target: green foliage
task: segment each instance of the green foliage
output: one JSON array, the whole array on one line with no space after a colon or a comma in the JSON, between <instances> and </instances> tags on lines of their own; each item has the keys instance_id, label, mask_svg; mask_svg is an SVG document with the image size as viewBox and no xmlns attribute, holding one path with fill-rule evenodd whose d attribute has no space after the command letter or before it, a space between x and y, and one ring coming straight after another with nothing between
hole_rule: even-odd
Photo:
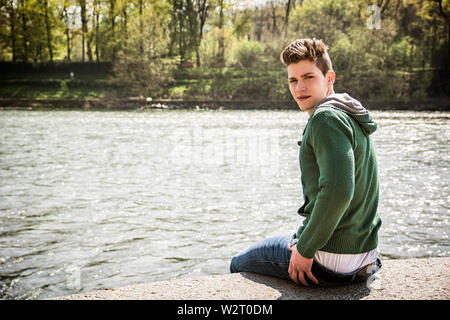
<instances>
[{"instance_id":1,"label":"green foliage","mask_svg":"<svg viewBox=\"0 0 450 320\"><path fill-rule=\"evenodd\" d=\"M297 6L292 13L289 37L293 39L298 38L313 38L322 39L326 44L334 43L340 34L348 32L355 16L357 16L356 6L356 2L344 0L304 0L301 6Z\"/></svg>"},{"instance_id":2,"label":"green foliage","mask_svg":"<svg viewBox=\"0 0 450 320\"><path fill-rule=\"evenodd\" d=\"M233 35L239 40L250 34L251 31L253 27L253 13L250 9L246 9L241 12L237 14L236 13L236 18L233 24Z\"/></svg>"},{"instance_id":3,"label":"green foliage","mask_svg":"<svg viewBox=\"0 0 450 320\"><path fill-rule=\"evenodd\" d=\"M164 17L165 7L144 7L142 2L139 3L143 6L137 8L137 19L129 21L127 27L129 31L117 51L113 69L117 80L121 81L128 86L131 95L146 96L158 96L162 94L164 84L170 79L172 70L175 63L174 58L168 58L165 54L167 45L169 40L164 36L167 32L167 28L164 22ZM151 28L144 28L144 21L153 21Z\"/></svg>"},{"instance_id":4,"label":"green foliage","mask_svg":"<svg viewBox=\"0 0 450 320\"><path fill-rule=\"evenodd\" d=\"M260 69L259 65L263 59L263 47L260 42L244 40L240 42L234 52L235 59L236 61L236 65L244 69L249 71L255 68Z\"/></svg>"},{"instance_id":5,"label":"green foliage","mask_svg":"<svg viewBox=\"0 0 450 320\"><path fill-rule=\"evenodd\" d=\"M199 24L194 7L193 0L169 0L171 7L170 13L171 17L169 26L170 32L170 42L169 51L172 56L177 55L180 57L180 65L184 62L190 60L192 57L194 52L198 45L200 40L199 35Z\"/></svg>"}]
</instances>

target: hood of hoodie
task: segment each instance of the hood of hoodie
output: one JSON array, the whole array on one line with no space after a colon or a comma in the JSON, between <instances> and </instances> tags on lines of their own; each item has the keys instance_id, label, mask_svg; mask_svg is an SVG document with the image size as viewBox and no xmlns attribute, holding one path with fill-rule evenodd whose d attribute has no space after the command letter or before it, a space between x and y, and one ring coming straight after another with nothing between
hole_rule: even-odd
<instances>
[{"instance_id":1,"label":"hood of hoodie","mask_svg":"<svg viewBox=\"0 0 450 320\"><path fill-rule=\"evenodd\" d=\"M371 134L376 131L377 125L372 119L366 108L365 109L359 101L353 98L346 93L335 93L330 95L319 101L318 106L319 107L322 105L331 105L338 108L342 110L348 114L359 124L366 136Z\"/></svg>"}]
</instances>

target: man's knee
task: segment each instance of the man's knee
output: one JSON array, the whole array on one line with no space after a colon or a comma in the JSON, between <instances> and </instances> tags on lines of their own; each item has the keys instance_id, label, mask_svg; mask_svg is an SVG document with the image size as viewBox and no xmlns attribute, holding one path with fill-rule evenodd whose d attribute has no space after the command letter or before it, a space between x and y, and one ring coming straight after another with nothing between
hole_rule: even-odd
<instances>
[{"instance_id":1,"label":"man's knee","mask_svg":"<svg viewBox=\"0 0 450 320\"><path fill-rule=\"evenodd\" d=\"M230 266L230 273L235 273L239 272L237 260L237 257L235 256L231 259Z\"/></svg>"}]
</instances>

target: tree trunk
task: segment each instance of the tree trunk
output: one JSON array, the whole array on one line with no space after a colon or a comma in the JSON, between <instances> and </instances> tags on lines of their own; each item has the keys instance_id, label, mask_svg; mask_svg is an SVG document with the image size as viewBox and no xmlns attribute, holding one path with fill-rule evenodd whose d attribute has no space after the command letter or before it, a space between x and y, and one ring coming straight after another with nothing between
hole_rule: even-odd
<instances>
[{"instance_id":1,"label":"tree trunk","mask_svg":"<svg viewBox=\"0 0 450 320\"><path fill-rule=\"evenodd\" d=\"M127 46L128 36L128 21L127 6L128 5L124 4L122 10L123 20L124 18L123 25L123 30L125 38L124 43L125 41L125 47Z\"/></svg>"},{"instance_id":2,"label":"tree trunk","mask_svg":"<svg viewBox=\"0 0 450 320\"><path fill-rule=\"evenodd\" d=\"M436 19L434 16L433 23L433 27L432 44L432 51L431 49L432 62L433 68L435 64L435 61L436 42L437 34Z\"/></svg>"},{"instance_id":3,"label":"tree trunk","mask_svg":"<svg viewBox=\"0 0 450 320\"><path fill-rule=\"evenodd\" d=\"M260 10L259 8L260 13L258 18L255 30L256 36L257 41L260 42L261 40L263 30L264 16L264 12L262 8ZM256 12L258 12L258 8L257 10L256 8Z\"/></svg>"},{"instance_id":4,"label":"tree trunk","mask_svg":"<svg viewBox=\"0 0 450 320\"><path fill-rule=\"evenodd\" d=\"M184 47L183 24L183 2L184 1L180 0L179 17L179 42L180 62L180 68L183 63L185 58L184 55Z\"/></svg>"},{"instance_id":5,"label":"tree trunk","mask_svg":"<svg viewBox=\"0 0 450 320\"><path fill-rule=\"evenodd\" d=\"M201 64L199 52L199 47L197 47L196 50L196 63L197 67L201 67Z\"/></svg>"},{"instance_id":6,"label":"tree trunk","mask_svg":"<svg viewBox=\"0 0 450 320\"><path fill-rule=\"evenodd\" d=\"M390 1L391 0L385 0L387 1L381 0L381 1L379 0L378 6L381 8L380 12L384 14L384 12L388 6Z\"/></svg>"},{"instance_id":7,"label":"tree trunk","mask_svg":"<svg viewBox=\"0 0 450 320\"><path fill-rule=\"evenodd\" d=\"M285 35L286 37L288 33L289 19L291 3L291 0L287 0L286 8L285 23Z\"/></svg>"},{"instance_id":8,"label":"tree trunk","mask_svg":"<svg viewBox=\"0 0 450 320\"><path fill-rule=\"evenodd\" d=\"M276 8L272 2L271 10L272 12L272 35L275 36L278 32L277 19L276 12Z\"/></svg>"},{"instance_id":9,"label":"tree trunk","mask_svg":"<svg viewBox=\"0 0 450 320\"><path fill-rule=\"evenodd\" d=\"M82 61L85 62L85 47L87 30L87 26L86 7L86 0L79 0L79 1L81 12L82 32Z\"/></svg>"},{"instance_id":10,"label":"tree trunk","mask_svg":"<svg viewBox=\"0 0 450 320\"><path fill-rule=\"evenodd\" d=\"M21 0L23 1L20 1L21 10L19 10L19 13L22 24L22 42L23 46L22 61L24 62L28 62L28 53L29 55L28 48L28 38L27 21L28 21L25 9L26 8L28 7L27 2L26 0Z\"/></svg>"},{"instance_id":11,"label":"tree trunk","mask_svg":"<svg viewBox=\"0 0 450 320\"><path fill-rule=\"evenodd\" d=\"M139 30L140 34L139 45L139 52L141 61L143 61L144 51L143 43L142 39L143 35L143 0L139 0Z\"/></svg>"},{"instance_id":12,"label":"tree trunk","mask_svg":"<svg viewBox=\"0 0 450 320\"><path fill-rule=\"evenodd\" d=\"M33 61L35 64L39 61L43 62L42 55L42 45L43 44L39 43L38 44L36 47L33 57Z\"/></svg>"},{"instance_id":13,"label":"tree trunk","mask_svg":"<svg viewBox=\"0 0 450 320\"><path fill-rule=\"evenodd\" d=\"M116 54L115 35L115 17L114 13L115 9L115 0L110 0L110 9L111 29L111 34L112 54L112 58L111 58L113 63L115 62Z\"/></svg>"},{"instance_id":14,"label":"tree trunk","mask_svg":"<svg viewBox=\"0 0 450 320\"><path fill-rule=\"evenodd\" d=\"M87 39L86 46L87 44L87 52L88 60L89 62L93 62L93 56L92 52L91 45L93 39L92 38L92 33L88 34Z\"/></svg>"},{"instance_id":15,"label":"tree trunk","mask_svg":"<svg viewBox=\"0 0 450 320\"><path fill-rule=\"evenodd\" d=\"M67 60L70 61L71 61L71 51L70 34L70 30L67 26L66 28L66 32L65 30L66 35L66 39L67 53Z\"/></svg>"},{"instance_id":16,"label":"tree trunk","mask_svg":"<svg viewBox=\"0 0 450 320\"><path fill-rule=\"evenodd\" d=\"M7 10L8 8L11 32L11 40L12 60L14 63L17 59L16 46L17 37L16 30L16 11L14 7L13 1L8 1L7 6L8 4Z\"/></svg>"},{"instance_id":17,"label":"tree trunk","mask_svg":"<svg viewBox=\"0 0 450 320\"><path fill-rule=\"evenodd\" d=\"M69 21L69 17L67 3L66 1L63 1L63 7L61 15L61 20L62 18L64 25L65 23L65 29L64 33L66 37L66 42L67 60L70 61L71 61L71 49L70 36Z\"/></svg>"},{"instance_id":18,"label":"tree trunk","mask_svg":"<svg viewBox=\"0 0 450 320\"><path fill-rule=\"evenodd\" d=\"M211 6L207 5L207 0L198 0L196 1L197 5L197 12L199 19L200 23L199 30L199 35L198 44L196 48L196 53L197 67L200 67L201 65L199 50L201 43L203 35L203 29L207 18L209 7Z\"/></svg>"},{"instance_id":19,"label":"tree trunk","mask_svg":"<svg viewBox=\"0 0 450 320\"><path fill-rule=\"evenodd\" d=\"M44 0L44 13L46 29L47 39L47 45L51 62L53 62L53 58L52 41L51 32L48 14L48 0Z\"/></svg>"},{"instance_id":20,"label":"tree trunk","mask_svg":"<svg viewBox=\"0 0 450 320\"><path fill-rule=\"evenodd\" d=\"M219 40L219 61L220 67L224 67L224 40L224 30L223 32L224 24L224 0L220 0L219 3L220 7L219 16L219 27L220 31Z\"/></svg>"},{"instance_id":21,"label":"tree trunk","mask_svg":"<svg viewBox=\"0 0 450 320\"><path fill-rule=\"evenodd\" d=\"M447 56L449 56L450 54L450 24L447 24Z\"/></svg>"},{"instance_id":22,"label":"tree trunk","mask_svg":"<svg viewBox=\"0 0 450 320\"><path fill-rule=\"evenodd\" d=\"M99 56L99 12L99 4L98 0L96 0L94 3L94 15L93 20L94 18L95 32L95 51L96 61L98 62L100 61Z\"/></svg>"}]
</instances>

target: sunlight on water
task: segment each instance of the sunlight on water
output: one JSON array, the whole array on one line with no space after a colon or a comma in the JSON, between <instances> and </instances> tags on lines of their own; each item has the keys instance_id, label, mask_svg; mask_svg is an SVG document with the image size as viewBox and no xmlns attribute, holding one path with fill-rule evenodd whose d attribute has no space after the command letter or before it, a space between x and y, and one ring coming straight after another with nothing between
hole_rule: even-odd
<instances>
[{"instance_id":1,"label":"sunlight on water","mask_svg":"<svg viewBox=\"0 0 450 320\"><path fill-rule=\"evenodd\" d=\"M302 204L297 142L301 137L307 118L306 114L293 111L138 111L134 112L22 111L1 111L0 116L0 214L2 223L0 229L0 299L34 299L161 280L211 274L227 273L230 257L261 238L281 234L293 233L301 222L296 210ZM450 182L450 113L388 112L371 112L380 129L373 136L378 158L380 178L380 213L383 223L380 233L381 258L405 258L449 255Z\"/></svg>"}]
</instances>

